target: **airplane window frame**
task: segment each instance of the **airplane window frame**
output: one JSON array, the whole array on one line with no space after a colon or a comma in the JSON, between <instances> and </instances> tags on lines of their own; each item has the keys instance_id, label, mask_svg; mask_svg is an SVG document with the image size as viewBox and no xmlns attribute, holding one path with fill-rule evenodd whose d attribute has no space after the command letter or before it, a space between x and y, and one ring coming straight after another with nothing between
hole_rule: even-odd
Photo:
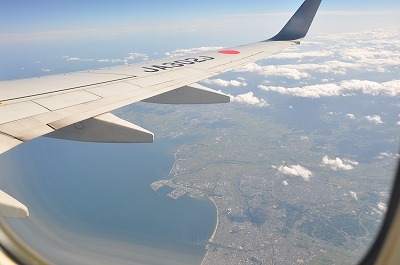
<instances>
[{"instance_id":1,"label":"airplane window frame","mask_svg":"<svg viewBox=\"0 0 400 265\"><path fill-rule=\"evenodd\" d=\"M383 248L384 249L386 241L388 240L391 229L396 223L395 221L396 215L400 209L400 161L398 161L397 166L397 172L394 177L392 187L388 204L388 208L378 233L374 241L367 252L364 257L359 263L359 265L368 265L377 264L378 259L382 253Z\"/></svg>"},{"instance_id":2,"label":"airplane window frame","mask_svg":"<svg viewBox=\"0 0 400 265\"><path fill-rule=\"evenodd\" d=\"M393 175L392 185L388 204L388 208L386 212L380 227L377 232L376 236L360 260L357 264L362 265L367 265L378 264L381 258L384 253L383 250L388 247L389 236L394 235L390 233L393 229L394 225L399 225L400 221L399 217L400 205L400 163L398 158L397 166ZM52 264L33 250L18 237L9 227L1 217L0 220L0 254L5 254L10 259L9 264ZM392 265L396 264L396 261L393 262L393 257L396 253L396 251L391 251L392 256L387 258L392 260ZM274 40L280 33L270 40ZM393 246L399 248L399 244ZM397 253L400 253L400 249L397 249Z\"/></svg>"}]
</instances>

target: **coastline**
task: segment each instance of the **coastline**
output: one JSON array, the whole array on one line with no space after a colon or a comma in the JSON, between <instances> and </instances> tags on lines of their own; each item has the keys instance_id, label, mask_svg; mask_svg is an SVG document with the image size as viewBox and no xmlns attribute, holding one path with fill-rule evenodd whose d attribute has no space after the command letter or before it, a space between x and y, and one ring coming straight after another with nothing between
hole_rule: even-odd
<instances>
[{"instance_id":1,"label":"coastline","mask_svg":"<svg viewBox=\"0 0 400 265\"><path fill-rule=\"evenodd\" d=\"M216 223L215 228L208 242L213 242L214 238L215 238L216 232L218 228L219 222L219 212L218 207L215 201L212 197L207 198L212 201L215 206L216 210ZM204 263L206 260L209 251L206 248L206 254L205 254L203 259L200 265L204 265Z\"/></svg>"}]
</instances>

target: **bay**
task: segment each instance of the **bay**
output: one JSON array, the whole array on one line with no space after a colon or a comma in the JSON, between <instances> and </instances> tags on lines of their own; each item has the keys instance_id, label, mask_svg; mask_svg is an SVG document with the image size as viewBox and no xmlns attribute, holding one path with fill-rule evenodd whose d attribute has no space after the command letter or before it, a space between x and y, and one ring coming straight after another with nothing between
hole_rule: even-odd
<instances>
[{"instance_id":1,"label":"bay","mask_svg":"<svg viewBox=\"0 0 400 265\"><path fill-rule=\"evenodd\" d=\"M170 188L163 188L154 193L149 184L157 180L167 178L174 163L174 151L178 148L180 143L171 141L158 141L152 144L109 144L85 143L43 138L38 138L14 149L0 158L0 167L9 169L2 180L2 186L8 187L7 191L11 193L28 206L31 216L24 220L8 220L12 227L17 230L24 226L29 226L30 220L43 219L76 234L99 237L175 251L193 256L193 264L199 264L206 253L202 243L210 238L216 224L216 209L209 200L196 200L184 195L176 200L167 197Z\"/></svg>"}]
</instances>

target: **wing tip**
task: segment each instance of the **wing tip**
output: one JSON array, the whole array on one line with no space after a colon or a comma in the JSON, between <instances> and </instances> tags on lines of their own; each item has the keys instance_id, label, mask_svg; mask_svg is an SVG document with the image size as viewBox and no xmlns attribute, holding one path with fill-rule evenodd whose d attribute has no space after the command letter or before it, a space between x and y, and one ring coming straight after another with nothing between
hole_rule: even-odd
<instances>
[{"instance_id":1,"label":"wing tip","mask_svg":"<svg viewBox=\"0 0 400 265\"><path fill-rule=\"evenodd\" d=\"M290 41L297 40L301 39L305 37L307 33L316 14L322 0L305 0L303 3L294 14L277 35L265 41Z\"/></svg>"}]
</instances>

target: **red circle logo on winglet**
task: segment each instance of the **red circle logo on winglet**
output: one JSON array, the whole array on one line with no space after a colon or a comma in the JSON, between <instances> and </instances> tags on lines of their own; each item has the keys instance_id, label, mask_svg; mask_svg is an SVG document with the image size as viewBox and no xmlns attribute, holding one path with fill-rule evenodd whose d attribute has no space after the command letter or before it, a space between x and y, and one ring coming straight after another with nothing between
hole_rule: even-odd
<instances>
[{"instance_id":1,"label":"red circle logo on winglet","mask_svg":"<svg viewBox=\"0 0 400 265\"><path fill-rule=\"evenodd\" d=\"M241 51L233 50L222 50L218 51L218 53L225 54L239 54L240 52Z\"/></svg>"}]
</instances>

